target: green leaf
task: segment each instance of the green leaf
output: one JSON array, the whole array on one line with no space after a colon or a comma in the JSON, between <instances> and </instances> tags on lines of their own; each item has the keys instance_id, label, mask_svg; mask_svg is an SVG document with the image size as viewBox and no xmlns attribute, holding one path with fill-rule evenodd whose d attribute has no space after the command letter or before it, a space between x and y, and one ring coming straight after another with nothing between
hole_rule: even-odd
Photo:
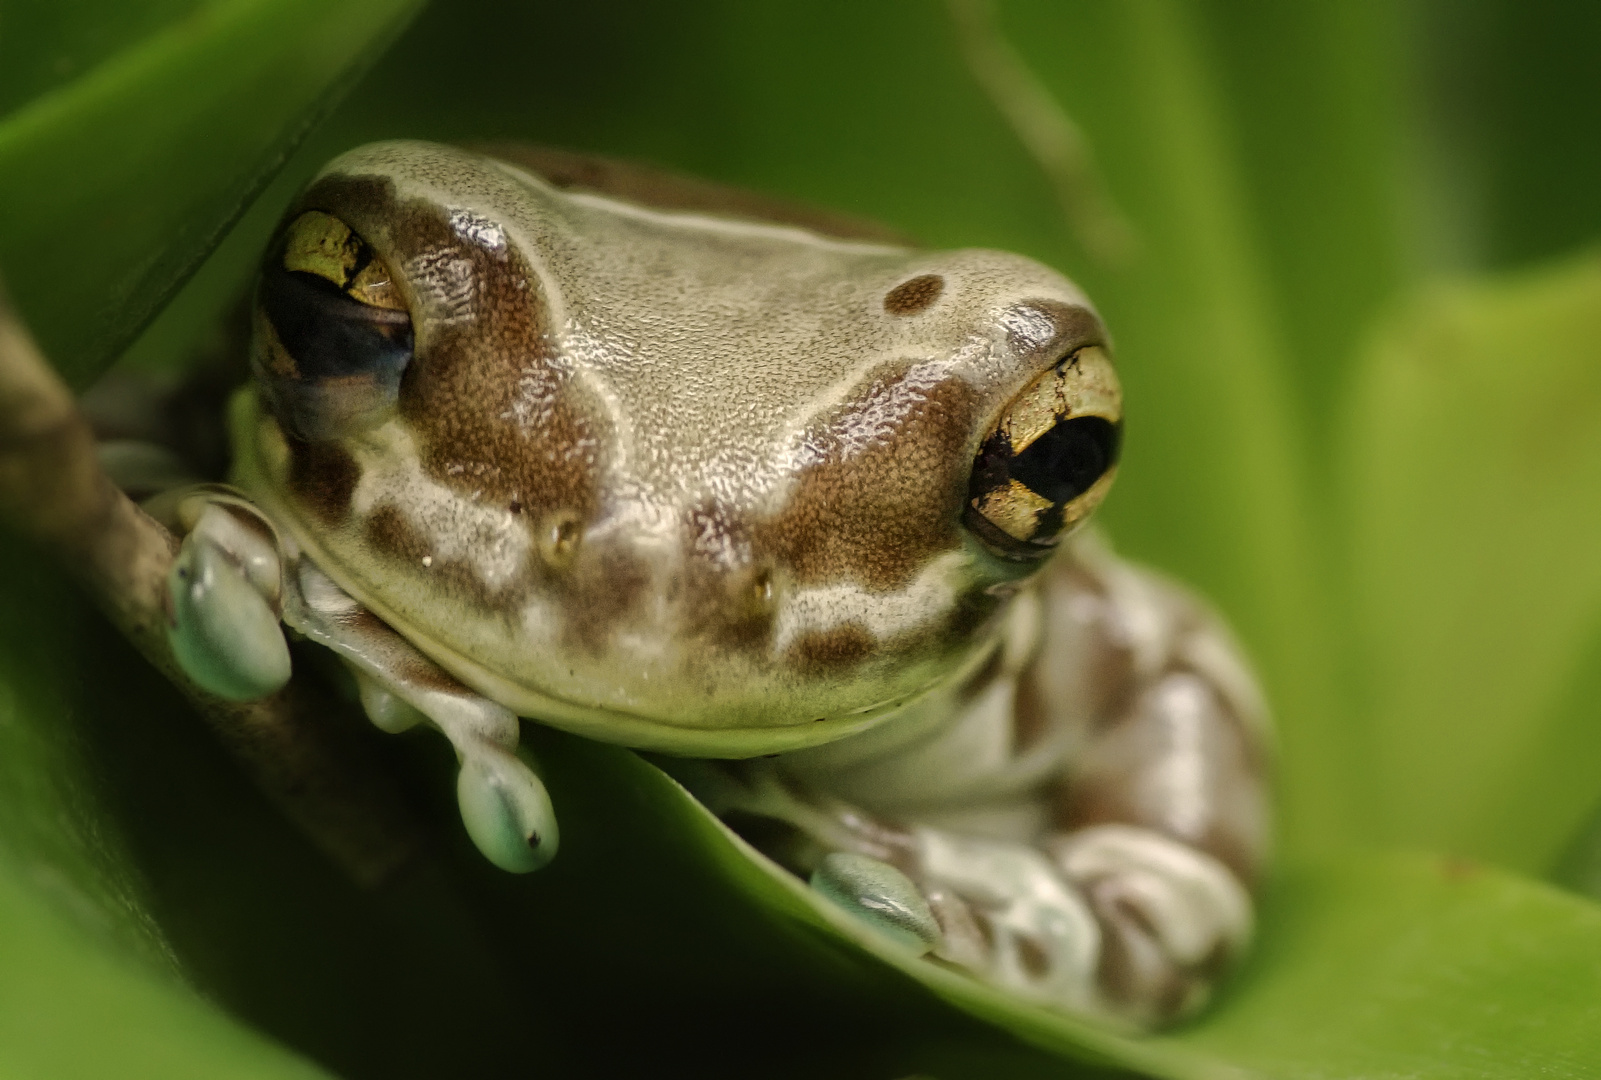
<instances>
[{"instance_id":1,"label":"green leaf","mask_svg":"<svg viewBox=\"0 0 1601 1080\"><path fill-rule=\"evenodd\" d=\"M1407 854L1353 856L1286 868L1271 890L1256 954L1211 1012L1184 1031L1156 1038L1127 1038L1081 1020L1030 1005L918 958L873 935L797 880L756 854L668 778L627 751L547 732L536 739L559 811L582 824L573 857L584 862L602 855L610 863L651 873L625 894L647 895L657 874L706 898L716 918L758 956L783 958L786 971L827 971L846 994L871 978L885 1007L913 992L862 967L865 952L950 1005L1052 1052L1180 1080L1351 1076L1440 1078L1530 1075L1586 1077L1601 1068L1601 1049L1593 1035L1601 1016L1601 908L1544 885L1462 861ZM548 919L583 898L560 894L544 897ZM703 983L692 974L678 983L692 1001Z\"/></svg>"},{"instance_id":2,"label":"green leaf","mask_svg":"<svg viewBox=\"0 0 1601 1080\"><path fill-rule=\"evenodd\" d=\"M1543 872L1601 794L1601 726L1593 693L1574 694L1582 677L1592 689L1601 666L1601 563L1594 551L1601 518L1601 259L1586 258L1500 281L1437 288L1406 308L1366 351L1344 424L1345 517L1368 703L1360 731L1369 750L1370 832L1379 839L1434 847L1536 872Z\"/></svg>"},{"instance_id":3,"label":"green leaf","mask_svg":"<svg viewBox=\"0 0 1601 1080\"><path fill-rule=\"evenodd\" d=\"M1417 6L1419 48L1413 63L1420 73L1421 163L1431 172L1428 204L1417 208L1436 233L1429 255L1453 270L1503 269L1567 254L1577 242L1589 242L1601 235L1601 203L1594 198L1595 179L1601 172L1601 147L1590 135L1601 123L1601 72L1592 60L1601 48L1601 10L1590 4L1559 0L1531 4L1520 0L1431 0Z\"/></svg>"},{"instance_id":4,"label":"green leaf","mask_svg":"<svg viewBox=\"0 0 1601 1080\"><path fill-rule=\"evenodd\" d=\"M1585 1078L1601 1071L1601 1048L1594 1036L1601 1014L1601 908L1566 893L1492 869L1432 856L1392 855L1349 859L1289 870L1271 898L1256 955L1235 990L1205 1022L1167 1041L1265 1077L1464 1078L1530 1076Z\"/></svg>"},{"instance_id":5,"label":"green leaf","mask_svg":"<svg viewBox=\"0 0 1601 1080\"><path fill-rule=\"evenodd\" d=\"M1267 283L1291 360L1290 369L1313 444L1325 444L1332 415L1346 388L1352 357L1375 316L1405 282L1406 231L1400 211L1404 165L1397 152L1406 118L1405 11L1389 0L1305 0L1292 4L1265 4L1255 0L1214 0L1195 9L1235 138L1238 164L1267 270ZM1319 498L1325 494L1327 459L1319 453L1312 478Z\"/></svg>"},{"instance_id":6,"label":"green leaf","mask_svg":"<svg viewBox=\"0 0 1601 1080\"><path fill-rule=\"evenodd\" d=\"M49 909L36 892L43 870L36 867L31 890L12 879L13 866L0 865L0 1075L37 1077L117 1077L129 1080L204 1077L208 1080L309 1080L328 1075L232 1020L185 989L109 952L93 936ZM57 905L77 899L56 881L49 896Z\"/></svg>"},{"instance_id":7,"label":"green leaf","mask_svg":"<svg viewBox=\"0 0 1601 1080\"><path fill-rule=\"evenodd\" d=\"M7 25L7 56L83 55L91 69L59 86L40 74L13 80L9 93L49 87L0 120L0 206L19 208L0 216L0 259L14 296L55 363L76 386L85 385L126 346L188 276L317 119L406 21L420 0L375 0L330 4L309 0L212 0L160 8L172 21L112 16L105 36L85 45L82 25L124 5L79 3L71 19L23 18L19 35ZM57 32L58 40L29 40L27 32Z\"/></svg>"}]
</instances>

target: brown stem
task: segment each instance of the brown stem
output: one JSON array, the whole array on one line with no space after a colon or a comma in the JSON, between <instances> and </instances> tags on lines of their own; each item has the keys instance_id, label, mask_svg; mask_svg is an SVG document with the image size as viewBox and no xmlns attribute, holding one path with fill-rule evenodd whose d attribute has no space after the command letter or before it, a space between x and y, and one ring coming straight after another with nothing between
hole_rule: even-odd
<instances>
[{"instance_id":1,"label":"brown stem","mask_svg":"<svg viewBox=\"0 0 1601 1080\"><path fill-rule=\"evenodd\" d=\"M282 692L258 702L240 704L219 699L192 683L177 664L167 639L167 576L179 546L176 538L123 494L99 466L94 435L69 390L41 354L0 286L0 520L53 554L84 587L117 627L154 666L179 687L269 797L358 882L378 883L410 857L418 832L392 779L361 739L338 723L336 711L345 707L323 688L298 679Z\"/></svg>"}]
</instances>

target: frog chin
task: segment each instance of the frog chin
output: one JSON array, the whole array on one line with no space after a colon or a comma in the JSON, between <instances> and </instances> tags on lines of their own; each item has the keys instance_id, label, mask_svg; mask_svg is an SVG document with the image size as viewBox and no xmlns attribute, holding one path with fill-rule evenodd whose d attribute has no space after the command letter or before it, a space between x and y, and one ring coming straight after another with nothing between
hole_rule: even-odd
<instances>
[{"instance_id":1,"label":"frog chin","mask_svg":"<svg viewBox=\"0 0 1601 1080\"><path fill-rule=\"evenodd\" d=\"M958 669L886 698L822 717L798 708L794 712L802 717L786 722L749 723L749 716L711 725L707 716L690 726L674 710L662 709L653 716L649 702L639 702L637 709L624 709L606 704L584 704L500 674L441 643L413 639L414 644L467 686L526 718L591 739L679 757L739 758L781 754L834 742L875 727L939 687L972 674L989 650L982 650Z\"/></svg>"},{"instance_id":2,"label":"frog chin","mask_svg":"<svg viewBox=\"0 0 1601 1080\"><path fill-rule=\"evenodd\" d=\"M649 701L626 709L607 704L581 703L494 671L441 642L407 634L414 645L473 690L504 705L522 717L587 738L675 756L738 759L785 753L834 742L877 726L937 689L969 678L990 655L990 648L978 648L956 668L890 696L831 715L818 716L799 703L789 712L803 719L774 722L749 722L749 713L720 722L703 714L695 724L685 724L682 713L671 709L651 710Z\"/></svg>"}]
</instances>

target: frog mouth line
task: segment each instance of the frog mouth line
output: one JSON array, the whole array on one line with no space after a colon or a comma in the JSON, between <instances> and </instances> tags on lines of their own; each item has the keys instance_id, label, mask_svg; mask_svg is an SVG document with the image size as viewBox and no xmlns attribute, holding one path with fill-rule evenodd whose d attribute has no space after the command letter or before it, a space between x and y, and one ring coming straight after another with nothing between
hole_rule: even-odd
<instances>
[{"instance_id":1,"label":"frog mouth line","mask_svg":"<svg viewBox=\"0 0 1601 1080\"><path fill-rule=\"evenodd\" d=\"M507 679L436 639L413 632L402 637L471 690L501 704L524 719L598 741L640 750L684 757L742 759L785 753L833 742L870 729L940 687L962 680L990 657L991 649L976 650L969 662L925 686L841 715L782 725L759 727L692 727L606 705L582 704ZM393 629L394 620L382 604L341 583L355 598ZM326 565L320 552L297 535L313 560Z\"/></svg>"},{"instance_id":2,"label":"frog mouth line","mask_svg":"<svg viewBox=\"0 0 1601 1080\"><path fill-rule=\"evenodd\" d=\"M945 677L917 690L837 716L769 727L689 727L603 705L583 705L508 680L433 639L410 636L406 639L473 690L503 704L525 719L597 741L676 756L735 759L759 757L809 748L853 735L878 725L914 701L948 682ZM966 671L966 665L953 674L958 680Z\"/></svg>"},{"instance_id":3,"label":"frog mouth line","mask_svg":"<svg viewBox=\"0 0 1601 1080\"><path fill-rule=\"evenodd\" d=\"M963 680L990 656L991 648L974 649L964 663L921 686L843 714L778 725L735 727L695 727L602 704L586 704L530 687L493 671L452 646L413 629L404 633L396 628L405 623L385 602L357 583L329 573L330 578L391 629L470 690L505 706L520 717L597 741L676 756L735 759L780 754L832 742L872 728L937 688ZM257 415L253 400L243 394L234 402L235 447L234 482L289 537L306 557L325 573L340 564L288 506L274 494L254 431Z\"/></svg>"}]
</instances>

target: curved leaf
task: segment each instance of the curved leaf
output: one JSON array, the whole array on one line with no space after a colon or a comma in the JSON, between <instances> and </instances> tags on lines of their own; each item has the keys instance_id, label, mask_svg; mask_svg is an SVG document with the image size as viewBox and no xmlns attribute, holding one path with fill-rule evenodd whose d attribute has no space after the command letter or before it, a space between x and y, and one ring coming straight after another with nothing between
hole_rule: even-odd
<instances>
[{"instance_id":1,"label":"curved leaf","mask_svg":"<svg viewBox=\"0 0 1601 1080\"><path fill-rule=\"evenodd\" d=\"M0 120L0 252L0 261L15 299L51 357L71 382L82 387L125 347L198 264L292 148L416 9L420 0L368 0L330 4L307 0L213 0L165 9L174 19L155 29L148 18L110 21L127 39L85 49L93 68L23 104ZM23 21L22 29L69 31L100 16L85 5L72 21L39 27L48 20ZM8 54L52 54L56 42L21 39L8 45Z\"/></svg>"},{"instance_id":2,"label":"curved leaf","mask_svg":"<svg viewBox=\"0 0 1601 1080\"><path fill-rule=\"evenodd\" d=\"M1592 694L1569 692L1595 683L1601 622L1601 561L1594 556L1601 512L1601 259L1587 258L1496 282L1438 288L1407 308L1364 355L1358 387L1345 418L1344 465L1354 597L1371 705L1362 728L1371 751L1371 831L1380 838L1441 849L1542 872L1601 794L1601 713Z\"/></svg>"},{"instance_id":3,"label":"curved leaf","mask_svg":"<svg viewBox=\"0 0 1601 1080\"><path fill-rule=\"evenodd\" d=\"M757 950L784 958L791 970L860 968L865 952L947 1003L1052 1052L1177 1080L1353 1076L1439 1078L1535 1075L1582 1078L1601 1070L1601 1046L1593 1036L1601 1017L1601 908L1547 886L1458 860L1406 854L1356 856L1287 868L1269 894L1257 953L1210 1013L1185 1030L1155 1038L1129 1038L1076 1018L1035 1007L911 955L870 933L793 877L755 853L670 779L628 752L546 731L537 740L559 811L586 821L585 832L604 834L609 873L627 879L629 866L661 867L699 893L730 927L766 922ZM672 844L670 854L641 853L652 842ZM908 993L891 982L879 993L887 1000ZM649 893L642 880L623 890L634 897ZM698 982L689 978L683 990L693 998Z\"/></svg>"},{"instance_id":4,"label":"curved leaf","mask_svg":"<svg viewBox=\"0 0 1601 1080\"><path fill-rule=\"evenodd\" d=\"M101 943L47 907L35 893L10 879L11 866L0 865L0 1075L37 1077L111 1077L158 1080L187 1077L211 1080L315 1080L325 1073L247 1029L184 989L107 953Z\"/></svg>"}]
</instances>

